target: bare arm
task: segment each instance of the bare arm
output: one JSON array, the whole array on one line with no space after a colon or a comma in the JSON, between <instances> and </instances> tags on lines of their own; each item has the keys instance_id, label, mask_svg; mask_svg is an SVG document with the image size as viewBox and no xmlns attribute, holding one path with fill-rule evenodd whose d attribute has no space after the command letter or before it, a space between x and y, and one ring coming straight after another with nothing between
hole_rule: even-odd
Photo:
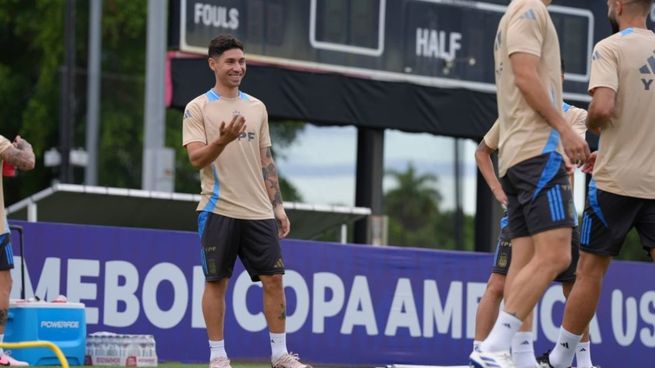
<instances>
[{"instance_id":1,"label":"bare arm","mask_svg":"<svg viewBox=\"0 0 655 368\"><path fill-rule=\"evenodd\" d=\"M616 92L610 88L602 87L594 89L592 92L593 96L588 111L586 124L589 130L596 134L600 134L600 130L606 127L615 111Z\"/></svg>"},{"instance_id":2,"label":"bare arm","mask_svg":"<svg viewBox=\"0 0 655 368\"><path fill-rule=\"evenodd\" d=\"M262 173L267 192L273 208L275 216L279 226L279 237L283 238L287 236L290 230L290 223L283 206L277 170L275 163L273 159L270 147L260 148L261 163L262 165Z\"/></svg>"},{"instance_id":3,"label":"bare arm","mask_svg":"<svg viewBox=\"0 0 655 368\"><path fill-rule=\"evenodd\" d=\"M230 123L226 126L225 122L222 122L220 128L220 136L216 139L208 144L197 142L192 142L186 145L189 160L194 168L201 169L209 165L218 158L228 144L240 136L245 130L245 118L239 115L235 115Z\"/></svg>"},{"instance_id":4,"label":"bare arm","mask_svg":"<svg viewBox=\"0 0 655 368\"><path fill-rule=\"evenodd\" d=\"M0 154L1 159L15 166L20 170L24 171L28 171L33 169L35 165L35 156L31 144L19 136L17 136L12 146L8 148Z\"/></svg>"},{"instance_id":5,"label":"bare arm","mask_svg":"<svg viewBox=\"0 0 655 368\"><path fill-rule=\"evenodd\" d=\"M574 162L586 160L590 153L587 143L575 133L570 125L566 122L561 113L552 103L546 87L541 80L538 73L539 57L531 54L518 52L510 56L511 64L516 79L515 83L521 92L527 103L532 108L545 119L548 124L559 132L567 156Z\"/></svg>"},{"instance_id":6,"label":"bare arm","mask_svg":"<svg viewBox=\"0 0 655 368\"><path fill-rule=\"evenodd\" d=\"M506 206L508 202L507 197L496 175L491 159L491 155L494 151L482 140L478 146L475 153L475 158L477 165L485 180L498 202Z\"/></svg>"}]
</instances>

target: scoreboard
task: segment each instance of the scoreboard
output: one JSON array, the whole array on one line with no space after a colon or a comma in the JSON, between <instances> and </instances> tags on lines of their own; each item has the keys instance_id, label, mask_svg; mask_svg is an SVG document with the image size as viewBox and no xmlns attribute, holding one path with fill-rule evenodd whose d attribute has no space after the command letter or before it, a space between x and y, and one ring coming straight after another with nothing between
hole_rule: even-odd
<instances>
[{"instance_id":1,"label":"scoreboard","mask_svg":"<svg viewBox=\"0 0 655 368\"><path fill-rule=\"evenodd\" d=\"M466 0L179 0L179 11L173 15L178 38L172 42L182 51L206 55L208 42L219 33L230 32L244 42L248 60L304 70L336 72L360 78L407 82L436 87L457 87L486 92L494 92L493 42L499 20L506 8L507 0L470 1ZM562 55L566 62L565 87L565 98L588 101L586 92L590 69L590 58L594 43L609 34L606 3L596 0L555 1L548 9L559 35Z\"/></svg>"}]
</instances>

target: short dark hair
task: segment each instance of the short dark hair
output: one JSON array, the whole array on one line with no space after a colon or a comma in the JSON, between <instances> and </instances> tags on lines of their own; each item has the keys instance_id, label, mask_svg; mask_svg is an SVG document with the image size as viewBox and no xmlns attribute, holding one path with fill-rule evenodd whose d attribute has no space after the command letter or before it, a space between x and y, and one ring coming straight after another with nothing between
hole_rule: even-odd
<instances>
[{"instance_id":1,"label":"short dark hair","mask_svg":"<svg viewBox=\"0 0 655 368\"><path fill-rule=\"evenodd\" d=\"M212 39L209 45L208 50L208 57L220 57L225 51L236 48L244 50L243 43L231 34L220 34L213 39Z\"/></svg>"}]
</instances>

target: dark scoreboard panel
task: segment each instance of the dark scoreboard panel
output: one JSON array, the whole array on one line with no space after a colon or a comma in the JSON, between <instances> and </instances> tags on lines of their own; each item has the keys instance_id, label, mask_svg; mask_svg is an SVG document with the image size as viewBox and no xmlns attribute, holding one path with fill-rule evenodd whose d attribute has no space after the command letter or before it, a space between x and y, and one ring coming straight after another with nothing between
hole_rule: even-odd
<instances>
[{"instance_id":1,"label":"dark scoreboard panel","mask_svg":"<svg viewBox=\"0 0 655 368\"><path fill-rule=\"evenodd\" d=\"M449 87L462 87L478 91L495 92L494 82L492 45L498 23L505 9L506 0L471 1L461 0L179 0L179 14L171 14L178 19L172 23L179 29L179 41L175 42L181 51L205 54L209 40L220 32L231 32L245 42L248 59L288 67L337 72L358 77L394 81L404 81L428 86ZM565 97L584 101L589 75L590 55L595 42L610 34L606 18L607 11L605 2L597 0L555 1L548 9L559 34L562 53L567 65Z\"/></svg>"}]
</instances>

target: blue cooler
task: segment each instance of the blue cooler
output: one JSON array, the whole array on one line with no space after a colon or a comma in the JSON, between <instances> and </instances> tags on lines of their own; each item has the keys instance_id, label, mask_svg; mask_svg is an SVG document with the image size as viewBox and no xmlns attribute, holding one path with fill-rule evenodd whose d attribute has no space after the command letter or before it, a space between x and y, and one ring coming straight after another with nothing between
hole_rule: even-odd
<instances>
[{"instance_id":1,"label":"blue cooler","mask_svg":"<svg viewBox=\"0 0 655 368\"><path fill-rule=\"evenodd\" d=\"M4 342L19 342L45 340L53 343L59 347L70 365L84 365L86 338L85 308L83 303L62 303L40 302L11 301L9 309ZM61 365L54 352L48 348L33 348L11 349L11 356L18 360L26 361L31 365Z\"/></svg>"}]
</instances>

